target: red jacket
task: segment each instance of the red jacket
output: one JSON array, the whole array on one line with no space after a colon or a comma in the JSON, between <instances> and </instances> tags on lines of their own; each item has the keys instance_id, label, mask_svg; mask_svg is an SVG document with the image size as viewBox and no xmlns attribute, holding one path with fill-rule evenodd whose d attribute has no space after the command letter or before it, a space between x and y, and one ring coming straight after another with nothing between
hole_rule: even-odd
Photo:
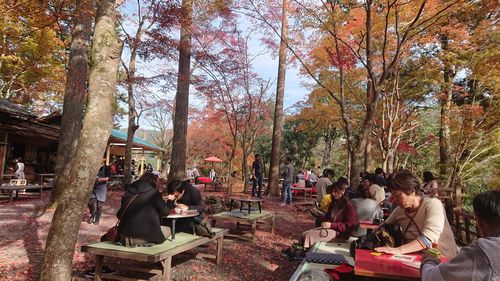
<instances>
[{"instance_id":1,"label":"red jacket","mask_svg":"<svg viewBox=\"0 0 500 281\"><path fill-rule=\"evenodd\" d=\"M343 209L340 211L335 220L331 219L331 213L332 207L335 205L333 201L329 206L325 221L331 222L331 229L335 230L338 234L338 237L344 239L348 239L357 227L358 221L357 214L354 207L350 201L347 202Z\"/></svg>"}]
</instances>

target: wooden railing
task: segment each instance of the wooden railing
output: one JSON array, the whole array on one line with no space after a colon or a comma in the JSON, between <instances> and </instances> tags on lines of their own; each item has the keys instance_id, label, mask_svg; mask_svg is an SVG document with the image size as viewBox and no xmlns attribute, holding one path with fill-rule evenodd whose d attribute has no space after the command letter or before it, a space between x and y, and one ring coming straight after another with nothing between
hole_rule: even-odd
<instances>
[{"instance_id":1,"label":"wooden railing","mask_svg":"<svg viewBox=\"0 0 500 281\"><path fill-rule=\"evenodd\" d=\"M458 243L462 245L467 245L471 243L471 242L479 237L477 222L472 214L464 212L463 210L453 210L453 219L450 223L454 232L455 238Z\"/></svg>"}]
</instances>

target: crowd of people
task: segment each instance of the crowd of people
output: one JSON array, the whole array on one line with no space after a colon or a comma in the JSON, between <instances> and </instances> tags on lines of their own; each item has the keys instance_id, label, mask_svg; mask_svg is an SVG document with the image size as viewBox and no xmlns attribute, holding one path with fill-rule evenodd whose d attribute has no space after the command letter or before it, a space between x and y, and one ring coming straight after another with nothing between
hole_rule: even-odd
<instances>
[{"instance_id":1,"label":"crowd of people","mask_svg":"<svg viewBox=\"0 0 500 281\"><path fill-rule=\"evenodd\" d=\"M340 178L332 184L333 171L326 169L316 183L317 207L312 209L311 213L315 218L315 228L303 233L301 241L282 251L282 255L289 259L302 259L306 252L315 242L322 241L328 242L357 237L359 241L366 241L384 227L399 229L403 242L399 245L374 245L373 251L397 255L413 253L423 253L424 257L421 268L422 280L500 280L500 264L496 258L500 249L500 191L490 191L479 194L472 200L481 238L459 251L442 202L437 198L438 192L437 182L431 172L427 171L423 174L423 183L409 171L398 171L388 176L379 168L373 173L362 173L361 184L350 192L345 178ZM367 235L367 230L360 227L360 221L373 221L382 222L372 233ZM442 263L435 253L449 260ZM390 215L383 221L384 210Z\"/></svg>"},{"instance_id":2,"label":"crowd of people","mask_svg":"<svg viewBox=\"0 0 500 281\"><path fill-rule=\"evenodd\" d=\"M317 195L316 207L310 210L316 227L303 233L301 241L281 253L289 259L299 259L315 242L326 241L346 240L352 237L368 237L367 230L359 226L361 221L381 221L379 228L396 225L400 232L403 242L398 245L373 245L373 251L395 255L420 252L425 254L421 268L423 280L499 280L500 264L495 257L500 249L500 191L490 191L477 195L472 202L480 232L482 237L459 252L442 202L437 198L438 192L437 182L428 170L423 175L423 183L409 171L398 171L388 176L379 168L373 173L361 173L361 183L355 188L350 188L346 177L340 177L333 181L335 174L332 169L324 169L319 176L313 177ZM149 246L163 242L172 234L168 220L162 220L175 208L199 211L199 216L178 220L176 227L176 232L192 232L195 224L204 221L205 206L199 190L188 181L173 180L166 187L165 195L160 194L160 181L158 175L148 171L127 188L123 196L117 216L120 220L118 231L119 235L118 243L128 247ZM106 184L110 173L108 167L103 164L99 171L89 205L91 215L88 222L98 224L106 194ZM292 200L291 185L298 179L294 177L294 168L290 158L286 158L282 172L283 180L282 205L291 204ZM261 184L259 180L263 173L260 159L257 157L252 166L253 186L251 195L259 197L261 193ZM429 249L437 249L448 261L443 263L433 255L425 251ZM384 222L384 211L388 214Z\"/></svg>"}]
</instances>

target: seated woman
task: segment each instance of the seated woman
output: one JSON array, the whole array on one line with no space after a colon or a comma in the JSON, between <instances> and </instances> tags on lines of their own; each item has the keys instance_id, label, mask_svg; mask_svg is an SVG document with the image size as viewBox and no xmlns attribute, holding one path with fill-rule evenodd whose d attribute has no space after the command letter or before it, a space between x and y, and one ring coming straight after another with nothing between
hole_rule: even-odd
<instances>
[{"instance_id":1,"label":"seated woman","mask_svg":"<svg viewBox=\"0 0 500 281\"><path fill-rule=\"evenodd\" d=\"M305 249L311 247L315 242L322 241L328 242L336 238L344 239L348 239L355 228L357 224L357 216L354 207L348 199L346 198L344 186L339 182L335 182L331 187L331 194L332 200L326 213L326 216L322 218L321 228L312 229L304 233L305 235L303 244Z\"/></svg>"},{"instance_id":2,"label":"seated woman","mask_svg":"<svg viewBox=\"0 0 500 281\"><path fill-rule=\"evenodd\" d=\"M443 255L449 258L454 257L457 253L457 248L451 228L447 220L444 208L441 202L435 198L429 198L421 194L419 181L410 171L401 171L390 176L388 184L394 199L398 206L384 223L387 224L397 224L402 227L404 243L407 243L397 248L389 247L379 247L374 249L377 251L392 254L403 254L416 252L432 247L436 245Z\"/></svg>"},{"instance_id":3,"label":"seated woman","mask_svg":"<svg viewBox=\"0 0 500 281\"><path fill-rule=\"evenodd\" d=\"M158 189L159 184L159 180L157 176L151 173L145 173L126 190L121 201L121 206L116 216L121 220L118 227L118 231L120 235L120 242L127 247L132 247L149 243L159 244L164 242L171 232L169 227L160 225L160 220L161 216L167 216L173 207L173 200L164 201Z\"/></svg>"},{"instance_id":4,"label":"seated woman","mask_svg":"<svg viewBox=\"0 0 500 281\"><path fill-rule=\"evenodd\" d=\"M197 189L187 181L176 180L169 183L167 187L167 191L169 195L172 195L175 200L175 207L187 210L196 210L200 213L197 217L191 218L184 218L176 220L176 232L183 232L192 233L193 229L193 225L194 221L202 222L204 218L205 207L204 202L200 193L198 189Z\"/></svg>"},{"instance_id":5,"label":"seated woman","mask_svg":"<svg viewBox=\"0 0 500 281\"><path fill-rule=\"evenodd\" d=\"M359 221L371 221L374 219L379 219L383 218L383 212L378 203L373 199L371 193L363 184L359 184L357 191L357 197L350 200L354 207ZM358 237L362 236L367 234L367 229L362 228L358 225L352 235Z\"/></svg>"},{"instance_id":6,"label":"seated woman","mask_svg":"<svg viewBox=\"0 0 500 281\"><path fill-rule=\"evenodd\" d=\"M438 195L438 184L434 177L434 175L429 171L425 171L423 174L423 190L424 194L432 198L437 197Z\"/></svg>"}]
</instances>

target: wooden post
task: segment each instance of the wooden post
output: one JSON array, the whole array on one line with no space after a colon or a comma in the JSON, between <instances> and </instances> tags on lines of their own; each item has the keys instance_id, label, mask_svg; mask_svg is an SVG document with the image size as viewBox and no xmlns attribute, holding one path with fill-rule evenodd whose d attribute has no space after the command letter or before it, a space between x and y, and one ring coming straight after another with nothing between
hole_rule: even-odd
<instances>
[{"instance_id":1,"label":"wooden post","mask_svg":"<svg viewBox=\"0 0 500 281\"><path fill-rule=\"evenodd\" d=\"M109 142L106 149L106 166L109 166L110 164L110 153L111 145Z\"/></svg>"},{"instance_id":2,"label":"wooden post","mask_svg":"<svg viewBox=\"0 0 500 281\"><path fill-rule=\"evenodd\" d=\"M157 163L157 165L156 170L158 170L158 172L161 168L160 154L158 152L156 155Z\"/></svg>"},{"instance_id":3,"label":"wooden post","mask_svg":"<svg viewBox=\"0 0 500 281\"><path fill-rule=\"evenodd\" d=\"M145 162L144 149L142 149L142 156L140 160L140 171L139 176L142 176L144 173L144 166Z\"/></svg>"},{"instance_id":4,"label":"wooden post","mask_svg":"<svg viewBox=\"0 0 500 281\"><path fill-rule=\"evenodd\" d=\"M7 148L8 142L7 144L8 137L8 133L6 132L0 132L0 185L3 184L3 179L5 164Z\"/></svg>"}]
</instances>

